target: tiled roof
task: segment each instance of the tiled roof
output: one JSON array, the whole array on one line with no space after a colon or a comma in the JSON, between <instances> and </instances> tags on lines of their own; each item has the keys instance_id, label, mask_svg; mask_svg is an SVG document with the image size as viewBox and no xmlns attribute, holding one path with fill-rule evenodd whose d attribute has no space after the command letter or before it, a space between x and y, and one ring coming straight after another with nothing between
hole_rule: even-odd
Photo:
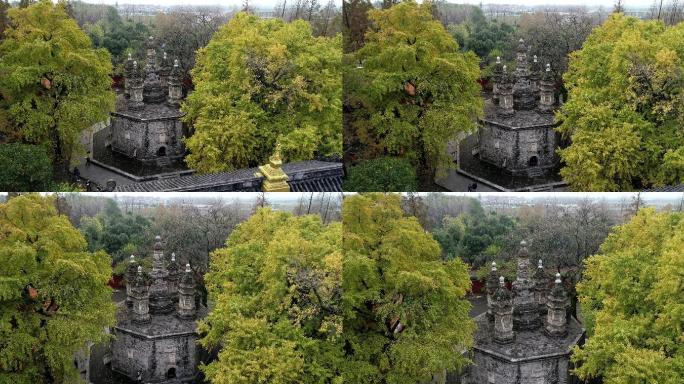
<instances>
[{"instance_id":1,"label":"tiled roof","mask_svg":"<svg viewBox=\"0 0 684 384\"><path fill-rule=\"evenodd\" d=\"M211 174L184 176L116 186L114 190L118 192L175 192L179 191L188 192L215 191L260 191L263 177L254 175L258 172L258 168L247 168L228 172ZM342 163L335 163L312 160L283 164L282 169L289 177L289 183L292 191L311 192L342 192L341 180L343 175Z\"/></svg>"},{"instance_id":2,"label":"tiled roof","mask_svg":"<svg viewBox=\"0 0 684 384\"><path fill-rule=\"evenodd\" d=\"M684 184L678 184L680 185L675 185L659 187L650 189L644 190L644 192L684 192Z\"/></svg>"}]
</instances>

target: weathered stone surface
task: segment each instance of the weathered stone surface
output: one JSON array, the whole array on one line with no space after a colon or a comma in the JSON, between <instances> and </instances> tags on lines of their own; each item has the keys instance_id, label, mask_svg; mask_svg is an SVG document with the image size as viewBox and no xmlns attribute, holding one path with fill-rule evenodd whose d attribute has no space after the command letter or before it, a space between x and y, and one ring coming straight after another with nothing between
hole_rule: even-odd
<instances>
[{"instance_id":1,"label":"weathered stone surface","mask_svg":"<svg viewBox=\"0 0 684 384\"><path fill-rule=\"evenodd\" d=\"M488 320L486 314L482 314L475 319L477 327L475 342L472 353L473 364L461 375L450 375L447 383L452 384L557 384L570 382L569 365L569 359L572 347L583 343L584 337L584 330L578 322L573 318L568 325L568 332L564 337L556 338L548 336L540 330L526 331L515 331L515 342L507 344L498 343L494 339L493 323Z\"/></svg>"},{"instance_id":2,"label":"weathered stone surface","mask_svg":"<svg viewBox=\"0 0 684 384\"><path fill-rule=\"evenodd\" d=\"M521 39L516 56L516 69L513 75L508 74L503 64L502 71L498 72L499 64L493 78L495 91L491 99L485 99L484 117L481 121L478 137L479 144L478 151L480 159L514 175L525 174L532 176L541 175L558 164L560 158L554 153L559 141L556 133L553 113L556 108L553 77L549 71L540 72L539 59L535 56L530 69L527 56L527 47Z\"/></svg>"},{"instance_id":3,"label":"weathered stone surface","mask_svg":"<svg viewBox=\"0 0 684 384\"><path fill-rule=\"evenodd\" d=\"M555 130L556 125L553 120L553 116L540 113L535 110L517 111L509 117L502 116L495 111L500 108L493 104L492 99L486 99L485 104L485 117L481 122L478 134L480 160L490 163L511 174L520 174L525 173L532 168L547 169L552 168L558 163L559 158L555 151L558 144L558 136Z\"/></svg>"},{"instance_id":4,"label":"weathered stone surface","mask_svg":"<svg viewBox=\"0 0 684 384\"><path fill-rule=\"evenodd\" d=\"M171 70L168 57L164 56L160 68L156 68L156 53L154 41L151 37L147 44L147 62L142 74L138 72L137 62L126 61L125 97L131 97L124 103L117 103L117 111L111 114L111 147L115 151L142 162L155 162L161 160L181 158L186 152L182 142L184 134L183 125L180 119L183 115L179 109L178 104L182 95L182 89L179 77L180 73L177 67Z\"/></svg>"},{"instance_id":5,"label":"weathered stone surface","mask_svg":"<svg viewBox=\"0 0 684 384\"><path fill-rule=\"evenodd\" d=\"M198 372L199 351L196 319L206 317L207 309L195 303L193 273L188 264L178 286L172 280L178 276L175 260L168 263L174 273L169 273L161 239L158 235L155 240L153 259L153 268L146 280L139 265L134 282L126 282L132 285L131 294L132 307L130 309L123 301L119 306L117 314L117 325L113 328L114 340L111 346L112 359L111 364L112 370L136 382L155 383L191 383L196 381Z\"/></svg>"}]
</instances>

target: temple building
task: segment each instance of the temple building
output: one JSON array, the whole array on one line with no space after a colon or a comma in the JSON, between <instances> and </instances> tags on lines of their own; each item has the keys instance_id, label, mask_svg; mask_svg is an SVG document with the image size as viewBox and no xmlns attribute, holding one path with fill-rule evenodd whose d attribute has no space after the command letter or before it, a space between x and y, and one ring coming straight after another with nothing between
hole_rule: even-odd
<instances>
[{"instance_id":1,"label":"temple building","mask_svg":"<svg viewBox=\"0 0 684 384\"><path fill-rule=\"evenodd\" d=\"M153 163L164 165L174 160L181 159L186 152L182 142L184 135L183 123L179 119L184 115L179 109L179 103L182 97L182 73L177 59L171 64L165 52L158 65L154 39L150 37L147 43L147 55L145 68L141 71L137 62L130 55L124 65L124 103L118 103L116 112L111 112L111 122L110 141L112 150L144 163Z\"/></svg>"},{"instance_id":2,"label":"temple building","mask_svg":"<svg viewBox=\"0 0 684 384\"><path fill-rule=\"evenodd\" d=\"M174 253L168 261L164 254L161 239L158 235L155 239L153 258L153 269L146 274L132 255L126 273L127 298L117 314L117 325L113 328L114 338L111 347L111 367L114 372L136 382L155 383L191 383L196 381L198 376L199 352L197 328L196 320L205 317L207 310L199 304L195 297L195 284L193 271L187 263L184 269L179 268Z\"/></svg>"},{"instance_id":3,"label":"temple building","mask_svg":"<svg viewBox=\"0 0 684 384\"><path fill-rule=\"evenodd\" d=\"M568 298L558 272L552 285L548 275L544 271L540 259L534 274L530 269L530 265L526 244L523 240L517 258L516 278L512 285L512 290L507 289L504 277L498 275L495 263L487 280L487 312L480 315L475 318L477 328L471 353L472 364L463 372L450 378L449 382L464 384L564 384L573 383L574 379L570 374L570 357L572 348L584 342L585 331L577 320L567 313Z\"/></svg>"},{"instance_id":4,"label":"temple building","mask_svg":"<svg viewBox=\"0 0 684 384\"><path fill-rule=\"evenodd\" d=\"M497 58L493 79L493 90L492 97L485 100L484 117L481 121L478 136L478 144L475 151L481 160L491 164L510 174L533 177L541 175L558 164L559 158L556 153L558 138L555 131L554 112L558 108L554 92L555 81L549 63L542 72L537 55L530 64L527 56L528 48L521 38L517 51L515 72L513 73Z\"/></svg>"}]
</instances>

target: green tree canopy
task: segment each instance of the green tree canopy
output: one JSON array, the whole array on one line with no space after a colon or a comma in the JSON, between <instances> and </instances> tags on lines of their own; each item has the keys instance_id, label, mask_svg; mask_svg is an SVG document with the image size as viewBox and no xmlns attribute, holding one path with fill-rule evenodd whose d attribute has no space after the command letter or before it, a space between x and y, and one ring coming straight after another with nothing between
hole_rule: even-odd
<instances>
[{"instance_id":1,"label":"green tree canopy","mask_svg":"<svg viewBox=\"0 0 684 384\"><path fill-rule=\"evenodd\" d=\"M458 351L471 347L474 325L469 316L470 303L464 298L471 285L466 265L458 259L447 261L442 260L439 244L421 226L416 218L404 216L400 195L363 194L346 197L343 209L343 297L345 352L347 359L345 366L345 383L382 384L412 384L429 381L434 374L449 370L457 370L466 363L466 358Z\"/></svg>"},{"instance_id":2,"label":"green tree canopy","mask_svg":"<svg viewBox=\"0 0 684 384\"><path fill-rule=\"evenodd\" d=\"M415 191L418 189L417 180L415 169L409 160L404 158L390 157L385 157L381 158L362 161L358 164L349 168L344 185L345 191L360 192L373 192L386 191L390 192L407 191Z\"/></svg>"},{"instance_id":3,"label":"green tree canopy","mask_svg":"<svg viewBox=\"0 0 684 384\"><path fill-rule=\"evenodd\" d=\"M565 166L560 173L574 190L609 191L641 189L652 185L675 184L684 182L684 84L684 22L669 28L657 21L644 21L614 13L602 26L594 29L580 50L572 53L568 72L563 76L570 95L560 114L562 123L558 130L573 143L559 152Z\"/></svg>"},{"instance_id":4,"label":"green tree canopy","mask_svg":"<svg viewBox=\"0 0 684 384\"><path fill-rule=\"evenodd\" d=\"M113 325L115 308L111 300L111 289L106 285L111 276L110 258L103 252L92 253L87 251L85 240L64 215L58 215L53 198L36 195L19 195L0 205L0 262L2 266L0 270L0 382L22 384L78 382L78 374L73 365L75 353L84 349L91 342L102 342L108 338L103 328Z\"/></svg>"},{"instance_id":5,"label":"green tree canopy","mask_svg":"<svg viewBox=\"0 0 684 384\"><path fill-rule=\"evenodd\" d=\"M273 211L269 208L260 208L253 216L234 230L223 248L213 253L209 272L205 278L211 301L216 304L199 328L206 336L200 341L206 348L221 347L218 359L202 368L212 383L258 384L285 384L292 383L341 384L340 368L342 356L342 323L340 305L342 262L340 222L325 226L318 215L293 216L289 213Z\"/></svg>"},{"instance_id":6,"label":"green tree canopy","mask_svg":"<svg viewBox=\"0 0 684 384\"><path fill-rule=\"evenodd\" d=\"M516 221L511 217L493 212L485 212L478 200L471 200L471 207L468 212L455 217L448 216L444 218L442 226L434 231L433 235L442 247L443 257L447 259L460 258L474 267L479 267L498 258L501 249L505 246L505 241L509 234L516 229Z\"/></svg>"},{"instance_id":7,"label":"green tree canopy","mask_svg":"<svg viewBox=\"0 0 684 384\"><path fill-rule=\"evenodd\" d=\"M104 48L108 50L112 56L113 64L122 70L122 65L127 57L126 54L132 51L134 52L143 47L147 37L149 36L149 28L144 24L130 20L123 20L114 6L106 6L106 12L103 18L94 23L86 23L82 26L96 48ZM84 6L79 3L79 8L83 7L92 6L89 4Z\"/></svg>"},{"instance_id":8,"label":"green tree canopy","mask_svg":"<svg viewBox=\"0 0 684 384\"><path fill-rule=\"evenodd\" d=\"M642 209L626 224L614 228L598 254L587 259L584 277L577 287L588 333L588 339L584 347L574 349L573 359L578 365L576 371L581 378L602 377L605 384L645 383L674 384L684 382L684 345L682 341L684 325L684 250L684 215L680 213L657 213L652 208Z\"/></svg>"},{"instance_id":9,"label":"green tree canopy","mask_svg":"<svg viewBox=\"0 0 684 384\"><path fill-rule=\"evenodd\" d=\"M95 50L86 34L79 29L75 21L66 14L64 2L54 4L48 0L43 0L26 8L15 8L8 11L12 24L5 30L5 38L0 45L0 133L10 140L45 145L49 150L56 171L65 171L73 154L82 150L79 140L82 132L93 124L106 119L114 104L114 95L112 91L110 74L112 69L109 53L105 49Z\"/></svg>"},{"instance_id":10,"label":"green tree canopy","mask_svg":"<svg viewBox=\"0 0 684 384\"><path fill-rule=\"evenodd\" d=\"M195 68L191 72L197 88L189 96L183 106L186 121L192 124L195 133L185 142L190 152L186 159L189 165L201 172L219 172L264 163L273 152L277 142L281 145L284 159L290 161L312 159L315 155L327 156L342 153L341 98L341 38L313 37L310 25L301 19L287 24L280 19L262 20L254 15L239 13L215 34L207 46L198 51Z\"/></svg>"},{"instance_id":11,"label":"green tree canopy","mask_svg":"<svg viewBox=\"0 0 684 384\"><path fill-rule=\"evenodd\" d=\"M52 164L48 155L43 147L34 145L17 143L10 144L0 144L0 175L0 191L51 191L53 186L52 169Z\"/></svg>"},{"instance_id":12,"label":"green tree canopy","mask_svg":"<svg viewBox=\"0 0 684 384\"><path fill-rule=\"evenodd\" d=\"M384 10L374 9L369 12L372 28L367 31L364 46L355 53L347 68L345 76L346 102L354 108L352 125L354 134L362 147L360 156L368 159L388 155L407 157L414 163L422 183L431 178L436 167L446 167L452 164L447 151L447 142L455 139L459 133L469 133L475 131L477 118L482 112L482 101L477 80L480 76L479 60L472 52L462 53L454 39L445 29L440 22L433 19L429 1L419 5L412 1L405 1ZM362 68L356 68L360 61Z\"/></svg>"},{"instance_id":13,"label":"green tree canopy","mask_svg":"<svg viewBox=\"0 0 684 384\"><path fill-rule=\"evenodd\" d=\"M139 215L128 213L122 213L116 201L108 198L104 211L96 216L82 218L79 225L79 229L87 241L89 251L93 252L103 250L111 255L115 264L125 259L134 253L142 257L148 256L140 253L149 250L150 242L153 237L149 232L151 224L149 220Z\"/></svg>"}]
</instances>

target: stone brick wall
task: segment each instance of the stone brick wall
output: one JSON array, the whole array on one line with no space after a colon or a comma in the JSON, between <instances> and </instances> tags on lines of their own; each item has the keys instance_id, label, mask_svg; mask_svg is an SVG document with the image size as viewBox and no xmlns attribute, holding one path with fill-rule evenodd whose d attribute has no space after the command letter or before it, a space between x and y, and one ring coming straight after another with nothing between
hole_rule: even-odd
<instances>
[{"instance_id":1,"label":"stone brick wall","mask_svg":"<svg viewBox=\"0 0 684 384\"><path fill-rule=\"evenodd\" d=\"M136 120L114 115L111 119L112 149L129 157L144 161L150 161L162 157L178 157L184 155L184 147L181 140L183 135L182 122L176 119L144 120Z\"/></svg>"},{"instance_id":2,"label":"stone brick wall","mask_svg":"<svg viewBox=\"0 0 684 384\"><path fill-rule=\"evenodd\" d=\"M181 380L189 380L195 377L198 363L198 351L196 343L196 335L190 334L157 338L148 338L115 329L116 338L112 345L112 369L129 377L136 378L139 370L143 371L143 381L148 382L157 382L165 380L171 373Z\"/></svg>"},{"instance_id":3,"label":"stone brick wall","mask_svg":"<svg viewBox=\"0 0 684 384\"><path fill-rule=\"evenodd\" d=\"M509 129L486 123L479 129L479 153L481 159L514 174L526 171L531 168L551 168L558 162L558 157L555 152L557 141L556 134L552 126L547 127L520 129Z\"/></svg>"},{"instance_id":4,"label":"stone brick wall","mask_svg":"<svg viewBox=\"0 0 684 384\"><path fill-rule=\"evenodd\" d=\"M478 369L472 369L466 374L460 377L453 375L448 376L447 384L516 384L520 383L531 384L568 384L568 356L559 356L527 361L517 363L504 360L491 355L475 351L473 358L473 364Z\"/></svg>"}]
</instances>

